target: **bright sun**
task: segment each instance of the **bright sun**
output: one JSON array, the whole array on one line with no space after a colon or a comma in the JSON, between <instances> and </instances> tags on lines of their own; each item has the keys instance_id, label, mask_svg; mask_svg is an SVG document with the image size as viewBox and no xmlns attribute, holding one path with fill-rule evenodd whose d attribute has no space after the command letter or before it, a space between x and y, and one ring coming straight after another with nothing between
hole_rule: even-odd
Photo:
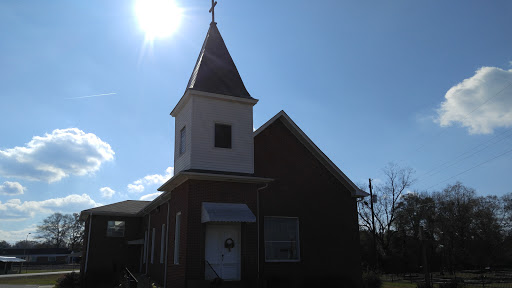
<instances>
[{"instance_id":1,"label":"bright sun","mask_svg":"<svg viewBox=\"0 0 512 288\"><path fill-rule=\"evenodd\" d=\"M180 23L182 14L181 9L177 6L173 0L137 0L135 6L135 12L137 16L140 27L146 34L146 40L152 41L156 38L161 38L170 36L178 27Z\"/></svg>"}]
</instances>

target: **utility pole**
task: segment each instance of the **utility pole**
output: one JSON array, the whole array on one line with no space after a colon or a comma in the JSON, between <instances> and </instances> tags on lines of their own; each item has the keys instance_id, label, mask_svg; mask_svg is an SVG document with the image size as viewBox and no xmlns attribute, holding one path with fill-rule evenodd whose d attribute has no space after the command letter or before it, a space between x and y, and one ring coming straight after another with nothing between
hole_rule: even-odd
<instances>
[{"instance_id":1,"label":"utility pole","mask_svg":"<svg viewBox=\"0 0 512 288\"><path fill-rule=\"evenodd\" d=\"M374 267L375 271L377 269L378 261L377 249L376 245L375 228L374 211L373 202L374 204L373 198L371 178L369 178L369 182L370 200L370 206L372 218L372 242L374 255L375 259L374 258L375 264L374 262Z\"/></svg>"},{"instance_id":2,"label":"utility pole","mask_svg":"<svg viewBox=\"0 0 512 288\"><path fill-rule=\"evenodd\" d=\"M427 240L425 240L424 233L424 227L420 226L419 234L421 242L422 250L422 257L423 261L424 275L426 286L427 287L432 287L431 285L430 276L429 265L427 257L427 250L426 252L427 246Z\"/></svg>"},{"instance_id":3,"label":"utility pole","mask_svg":"<svg viewBox=\"0 0 512 288\"><path fill-rule=\"evenodd\" d=\"M27 261L26 251L28 244L28 237L31 233L29 232L26 237L24 248L24 260ZM20 273L21 275L21 271L23 263L23 262L20 262L19 274Z\"/></svg>"}]
</instances>

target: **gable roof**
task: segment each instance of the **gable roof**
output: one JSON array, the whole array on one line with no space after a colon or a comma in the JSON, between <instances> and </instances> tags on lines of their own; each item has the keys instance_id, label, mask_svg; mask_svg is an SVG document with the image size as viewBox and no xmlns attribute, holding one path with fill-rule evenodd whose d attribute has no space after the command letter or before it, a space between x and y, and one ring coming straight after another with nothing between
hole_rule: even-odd
<instances>
[{"instance_id":1,"label":"gable roof","mask_svg":"<svg viewBox=\"0 0 512 288\"><path fill-rule=\"evenodd\" d=\"M278 113L255 131L253 133L253 137L255 137L273 123L279 119L280 119L291 132L324 166L343 184L351 191L353 197L365 197L369 195L369 194L361 190L327 157L313 142L293 121L282 109L279 113Z\"/></svg>"},{"instance_id":2,"label":"gable roof","mask_svg":"<svg viewBox=\"0 0 512 288\"><path fill-rule=\"evenodd\" d=\"M245 98L249 99L253 99L246 89L221 35L217 27L215 22L212 22L209 29L188 84L187 89Z\"/></svg>"},{"instance_id":3,"label":"gable roof","mask_svg":"<svg viewBox=\"0 0 512 288\"><path fill-rule=\"evenodd\" d=\"M126 201L119 202L94 208L89 209L81 211L80 218L82 220L86 220L89 215L101 215L124 216L136 216L138 212L148 205L151 201L126 200Z\"/></svg>"}]
</instances>

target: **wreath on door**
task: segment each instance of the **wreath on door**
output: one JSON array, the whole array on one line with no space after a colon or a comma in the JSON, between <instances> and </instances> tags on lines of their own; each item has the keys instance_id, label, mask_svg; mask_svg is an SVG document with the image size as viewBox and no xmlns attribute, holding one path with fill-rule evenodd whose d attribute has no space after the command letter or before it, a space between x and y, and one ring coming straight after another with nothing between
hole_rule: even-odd
<instances>
[{"instance_id":1,"label":"wreath on door","mask_svg":"<svg viewBox=\"0 0 512 288\"><path fill-rule=\"evenodd\" d=\"M235 244L233 239L231 238L227 238L224 243L225 248L228 248L230 252L233 247L234 249Z\"/></svg>"}]
</instances>

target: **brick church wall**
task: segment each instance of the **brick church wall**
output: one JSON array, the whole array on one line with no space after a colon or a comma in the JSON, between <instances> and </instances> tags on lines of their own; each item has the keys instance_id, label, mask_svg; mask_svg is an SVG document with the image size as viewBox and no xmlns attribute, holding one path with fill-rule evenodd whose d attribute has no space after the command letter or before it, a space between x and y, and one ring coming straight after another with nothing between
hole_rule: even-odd
<instances>
[{"instance_id":1,"label":"brick church wall","mask_svg":"<svg viewBox=\"0 0 512 288\"><path fill-rule=\"evenodd\" d=\"M167 287L185 288L186 283L185 279L186 277L187 254L188 224L188 218L189 212L187 202L188 204L189 183L185 182L171 192L170 204L169 231L169 243L167 256L168 258L167 281ZM180 239L179 264L174 264L175 237L176 221L176 214L181 211L180 232Z\"/></svg>"},{"instance_id":2,"label":"brick church wall","mask_svg":"<svg viewBox=\"0 0 512 288\"><path fill-rule=\"evenodd\" d=\"M260 197L261 213L259 221L261 231L263 231L264 216L286 216L299 218L300 262L265 262L264 249L260 253L263 277L276 286L297 287L321 284L343 284L347 287L361 287L361 278L358 224L355 198L351 197L350 191L331 174L323 165L290 131L281 120L277 120L255 137L255 175L262 177L267 177L276 179L269 187L261 192ZM264 236L262 232L259 239L264 243Z\"/></svg>"},{"instance_id":3,"label":"brick church wall","mask_svg":"<svg viewBox=\"0 0 512 288\"><path fill-rule=\"evenodd\" d=\"M189 229L188 249L187 253L188 257L187 268L189 272L186 279L204 279L205 231L205 224L201 223L201 202L236 203L243 203L247 204L250 210L256 215L256 191L257 185L253 184L229 182L208 181L190 180L189 211L188 225ZM255 272L257 268L257 243L256 239L257 227L255 223L242 223L241 230L242 241L241 262L241 270L242 280L250 280L256 277Z\"/></svg>"},{"instance_id":4,"label":"brick church wall","mask_svg":"<svg viewBox=\"0 0 512 288\"><path fill-rule=\"evenodd\" d=\"M201 223L202 202L239 203L245 203L256 215L256 184L249 184L229 182L193 180L188 180L171 192L170 205L169 238L167 282L167 287L179 288L195 285L204 281L205 261L205 224ZM242 280L255 280L257 267L257 227L255 223L241 223L242 245L241 258ZM179 264L174 264L174 241L176 212L181 212L180 253Z\"/></svg>"},{"instance_id":5,"label":"brick church wall","mask_svg":"<svg viewBox=\"0 0 512 288\"><path fill-rule=\"evenodd\" d=\"M149 241L148 262L148 270L150 277L159 283L164 283L165 265L165 254L164 256L163 263L160 262L161 246L162 224L166 224L165 229L167 232L167 214L168 206L167 202L166 202L153 209L149 214L151 218L150 224L149 235ZM153 263L151 263L151 254L152 234L153 228L155 229L154 254ZM164 248L166 243L166 239L164 237Z\"/></svg>"},{"instance_id":6,"label":"brick church wall","mask_svg":"<svg viewBox=\"0 0 512 288\"><path fill-rule=\"evenodd\" d=\"M142 217L134 217L108 216L92 215L92 219L89 217L85 224L85 236L89 231L89 222L92 220L88 260L87 267L87 280L86 287L100 287L104 285L118 282L121 271L126 267L135 272L139 270L141 245L127 245L128 241L144 238L144 235L140 227L142 227ZM107 237L107 225L108 221L125 221L125 232L124 237ZM85 261L87 257L86 251L82 258L82 266L81 271L84 271ZM88 237L84 238L84 247L88 247Z\"/></svg>"}]
</instances>

